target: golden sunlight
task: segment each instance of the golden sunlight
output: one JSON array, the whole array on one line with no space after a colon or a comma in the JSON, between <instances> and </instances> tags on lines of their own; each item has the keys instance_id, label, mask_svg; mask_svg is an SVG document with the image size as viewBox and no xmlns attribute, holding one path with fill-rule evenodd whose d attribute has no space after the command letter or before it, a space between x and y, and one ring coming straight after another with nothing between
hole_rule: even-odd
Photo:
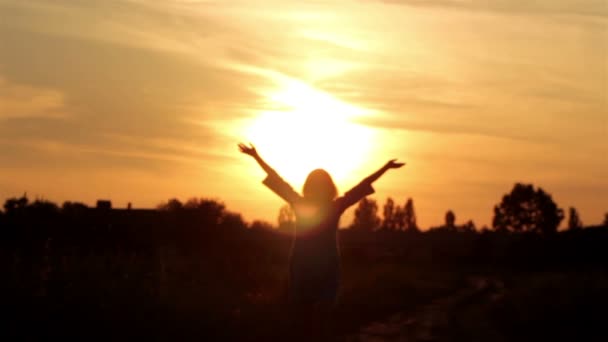
<instances>
[{"instance_id":1,"label":"golden sunlight","mask_svg":"<svg viewBox=\"0 0 608 342\"><path fill-rule=\"evenodd\" d=\"M258 147L260 154L269 161L284 178L296 186L303 183L308 173L316 168L322 168L328 171L338 184L350 179L349 175L364 163L373 147L374 141L373 133L371 129L351 121L353 118L368 114L367 110L344 102L301 81L288 79L279 90L270 91L266 96L272 107L279 106L280 110L262 111L246 128L245 136Z\"/></svg>"}]
</instances>

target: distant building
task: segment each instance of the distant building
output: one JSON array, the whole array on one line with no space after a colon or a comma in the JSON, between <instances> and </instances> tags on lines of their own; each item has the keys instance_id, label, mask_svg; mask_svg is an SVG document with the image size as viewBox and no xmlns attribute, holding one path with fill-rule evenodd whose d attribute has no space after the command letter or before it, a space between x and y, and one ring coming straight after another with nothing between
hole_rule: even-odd
<instances>
[{"instance_id":1,"label":"distant building","mask_svg":"<svg viewBox=\"0 0 608 342\"><path fill-rule=\"evenodd\" d=\"M112 209L112 205L110 200L98 200L97 203L96 207L97 209L106 210L110 210Z\"/></svg>"}]
</instances>

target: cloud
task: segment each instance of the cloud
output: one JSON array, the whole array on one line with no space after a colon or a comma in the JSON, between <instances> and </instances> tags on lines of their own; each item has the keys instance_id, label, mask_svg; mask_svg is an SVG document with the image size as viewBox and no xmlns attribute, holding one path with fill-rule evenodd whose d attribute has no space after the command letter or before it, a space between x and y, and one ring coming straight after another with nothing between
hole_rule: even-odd
<instances>
[{"instance_id":1,"label":"cloud","mask_svg":"<svg viewBox=\"0 0 608 342\"><path fill-rule=\"evenodd\" d=\"M0 76L0 120L31 118L65 118L67 115L65 105L65 97L63 93L53 89L43 88L11 83Z\"/></svg>"},{"instance_id":2,"label":"cloud","mask_svg":"<svg viewBox=\"0 0 608 342\"><path fill-rule=\"evenodd\" d=\"M500 0L442 1L326 1L241 0L229 1L145 0L140 1L0 0L0 109L1 164L14 168L17 179L24 170L88 170L98 170L143 173L156 172L173 192L174 183L184 182L184 189L192 189L183 172L206 176L212 168L225 175L200 186L220 189L227 170L240 163L233 160L234 140L240 138L235 123L248 122L267 110L284 110L271 100L295 80L371 113L356 119L392 142L383 148L394 148L397 156L408 148L418 153L414 173L426 160L430 174L420 173L418 180L439 183L450 165L441 164L443 150L457 151L463 174L484 165L505 178L530 174L541 175L546 168L563 175L605 173L606 167L592 162L605 152L606 118L606 30L604 1L545 0L529 2ZM576 171L550 161L564 158L546 151L556 151L579 158ZM519 165L504 168L517 159L528 172L518 173ZM148 184L141 188L152 193L158 189ZM231 186L242 187L243 183L230 181ZM91 182L107 187L92 176ZM487 154L480 155L480 147L487 148ZM20 182L30 183L35 175ZM442 203L439 196L431 202Z\"/></svg>"},{"instance_id":3,"label":"cloud","mask_svg":"<svg viewBox=\"0 0 608 342\"><path fill-rule=\"evenodd\" d=\"M198 121L223 115L236 116L265 108L264 96L269 89L282 87L279 75L300 79L343 99L384 114L369 120L369 124L386 122L406 128L427 129L434 131L469 131L510 136L512 127L495 127L491 122L498 111L504 116L505 103L534 110L542 106L537 98L541 98L553 108L569 103L598 102L596 93L590 101L582 83L580 69L572 66L579 54L575 44L580 44L573 34L569 32L560 56L551 56L555 51L554 38L562 32L556 26L520 19L514 24L511 19L479 16L432 17L416 10L398 11L375 2L352 2L338 13L331 10L337 3L332 1L293 4L277 1L258 2L263 7L245 6L248 2L184 1L118 1L114 2L34 1L25 2L3 0L0 4L7 14L3 25L64 37L81 39L88 42L73 51L93 51L74 65L84 64L79 73L90 74L106 85L124 74L132 78L110 83L115 89L99 91L89 105L118 113L125 109L114 108L109 95L119 94L128 96L126 104L141 110L157 112L162 105L166 111L176 110L171 105L185 101L187 106L200 108ZM589 1L585 7L570 0L533 2L497 0L489 1L404 1L389 1L396 4L486 9L499 13L521 12L548 13L589 8L603 14L599 1ZM132 103L141 95L136 87L145 83L150 91L158 87L159 79L169 85L161 90L174 96L174 100L160 91L151 91L146 108ZM110 53L110 48L91 49L92 42L120 46ZM588 64L596 66L602 55L587 54ZM151 58L153 54L166 54L171 57L165 60ZM176 66L185 55L187 67ZM76 59L57 55L56 61ZM407 115L416 116L417 120L401 120ZM560 67L569 73L555 73ZM98 61L96 55L110 57ZM449 24L450 30L437 30ZM484 31L470 29L484 26ZM467 123L454 125L454 120ZM370 15L375 12L381 20Z\"/></svg>"},{"instance_id":4,"label":"cloud","mask_svg":"<svg viewBox=\"0 0 608 342\"><path fill-rule=\"evenodd\" d=\"M200 167L201 163L224 163L232 161L236 158L232 155L225 155L213 148L207 148L199 146L180 140L166 140L127 136L109 136L104 144L77 142L68 142L59 139L41 138L13 139L0 138L0 146L7 147L14 152L1 155L0 159L7 168L32 167L41 169L56 168L58 164L64 169L126 169L147 171L156 170L167 170L188 167Z\"/></svg>"},{"instance_id":5,"label":"cloud","mask_svg":"<svg viewBox=\"0 0 608 342\"><path fill-rule=\"evenodd\" d=\"M577 15L597 17L608 17L608 8L604 0L543 0L537 1L515 0L379 0L385 3L415 6L434 7L469 10L476 10L496 12L526 14L556 14Z\"/></svg>"}]
</instances>

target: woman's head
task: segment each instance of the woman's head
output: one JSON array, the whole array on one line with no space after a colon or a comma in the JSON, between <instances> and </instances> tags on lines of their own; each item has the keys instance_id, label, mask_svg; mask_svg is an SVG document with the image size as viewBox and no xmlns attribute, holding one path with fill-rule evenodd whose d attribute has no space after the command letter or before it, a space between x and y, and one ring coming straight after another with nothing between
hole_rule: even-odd
<instances>
[{"instance_id":1,"label":"woman's head","mask_svg":"<svg viewBox=\"0 0 608 342\"><path fill-rule=\"evenodd\" d=\"M331 177L328 172L322 169L316 169L309 174L303 186L303 194L305 198L317 201L331 201L337 197L337 189Z\"/></svg>"}]
</instances>

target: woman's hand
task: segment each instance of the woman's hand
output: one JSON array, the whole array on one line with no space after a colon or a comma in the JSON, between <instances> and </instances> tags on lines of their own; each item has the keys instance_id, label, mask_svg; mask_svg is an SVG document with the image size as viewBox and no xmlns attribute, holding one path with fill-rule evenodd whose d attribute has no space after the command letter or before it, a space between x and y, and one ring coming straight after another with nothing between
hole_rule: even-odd
<instances>
[{"instance_id":1,"label":"woman's hand","mask_svg":"<svg viewBox=\"0 0 608 342\"><path fill-rule=\"evenodd\" d=\"M261 158L253 145L254 144L249 143L249 146L246 145L242 143L238 143L238 147L240 151L241 152L250 156L254 158L263 170L269 175L274 174L276 175L276 171L273 169Z\"/></svg>"},{"instance_id":2,"label":"woman's hand","mask_svg":"<svg viewBox=\"0 0 608 342\"><path fill-rule=\"evenodd\" d=\"M405 163L397 162L396 160L398 159L391 159L385 166L385 168L390 169L396 169L401 167L405 165Z\"/></svg>"},{"instance_id":3,"label":"woman's hand","mask_svg":"<svg viewBox=\"0 0 608 342\"><path fill-rule=\"evenodd\" d=\"M253 144L249 143L249 146L246 145L242 143L239 143L238 146L241 152L250 156L255 157L258 155L256 150Z\"/></svg>"},{"instance_id":4,"label":"woman's hand","mask_svg":"<svg viewBox=\"0 0 608 342\"><path fill-rule=\"evenodd\" d=\"M405 163L397 162L396 160L398 159L393 159L388 162L381 168L363 180L365 182L372 183L376 181L379 178L387 171L390 169L396 169L401 167L405 165Z\"/></svg>"}]
</instances>

